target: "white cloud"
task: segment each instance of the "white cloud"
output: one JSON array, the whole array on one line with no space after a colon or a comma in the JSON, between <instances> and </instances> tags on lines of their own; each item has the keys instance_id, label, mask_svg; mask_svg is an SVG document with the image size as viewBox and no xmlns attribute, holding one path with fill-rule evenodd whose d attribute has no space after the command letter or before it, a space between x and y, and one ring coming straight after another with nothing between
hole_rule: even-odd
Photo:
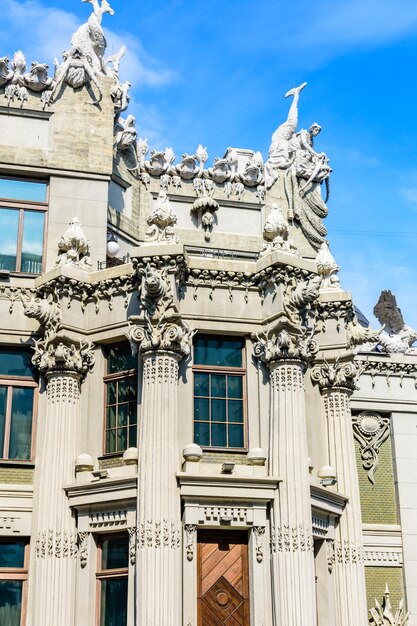
<instances>
[{"instance_id":1,"label":"white cloud","mask_svg":"<svg viewBox=\"0 0 417 626\"><path fill-rule=\"evenodd\" d=\"M88 19L89 11L85 11L85 19L67 11L43 5L39 0L28 0L21 2L14 0L4 0L2 7L3 22L0 26L1 54L12 57L15 50L21 48L26 58L28 66L33 59L42 62L48 62L51 66L54 57L61 59L62 52L70 48L71 36L84 21ZM160 62L146 53L140 40L130 33L118 33L111 30L105 30L108 43L107 55L115 52L124 44L127 48L127 52L121 63L121 72L123 79L129 79L134 89L142 86L155 87L171 82L175 77L175 73Z\"/></svg>"},{"instance_id":2,"label":"white cloud","mask_svg":"<svg viewBox=\"0 0 417 626\"><path fill-rule=\"evenodd\" d=\"M399 190L401 194L407 201L413 205L417 205L417 188L413 187L411 188L403 188Z\"/></svg>"}]
</instances>

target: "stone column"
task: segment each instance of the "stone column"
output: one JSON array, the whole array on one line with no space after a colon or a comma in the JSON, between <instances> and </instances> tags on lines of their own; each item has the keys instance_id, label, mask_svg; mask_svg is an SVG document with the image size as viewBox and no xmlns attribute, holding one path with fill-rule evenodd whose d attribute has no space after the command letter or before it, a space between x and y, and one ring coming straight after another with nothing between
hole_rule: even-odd
<instances>
[{"instance_id":1,"label":"stone column","mask_svg":"<svg viewBox=\"0 0 417 626\"><path fill-rule=\"evenodd\" d=\"M46 381L46 406L44 415L40 416L37 437L37 459L35 475L34 504L30 566L27 626L74 626L76 561L77 555L77 539L76 522L63 487L74 481L74 462L78 452L77 442L80 411L80 380L93 363L92 347L82 343L78 348L73 344L68 346L62 343L49 345L47 349L37 347L34 359Z\"/></svg>"},{"instance_id":2,"label":"stone column","mask_svg":"<svg viewBox=\"0 0 417 626\"><path fill-rule=\"evenodd\" d=\"M342 363L337 362L330 364L326 362L322 365L314 368L312 372L312 379L319 385L323 398L327 429L328 457L327 461L336 471L338 491L349 498L335 531L334 558L333 576L334 580L335 608L335 626L350 626L354 624L360 626L368 625L363 552L362 525L359 488L350 405L350 397L355 388L356 367L353 362Z\"/></svg>"},{"instance_id":3,"label":"stone column","mask_svg":"<svg viewBox=\"0 0 417 626\"><path fill-rule=\"evenodd\" d=\"M143 360L143 376L138 445L139 453L138 472L136 588L136 618L138 626L181 626L182 599L181 506L176 474L179 470L179 460L177 420L178 370L180 358L189 353L192 333L177 324L170 324L160 333L149 324L147 328L131 326L129 332L130 343L138 342L140 354Z\"/></svg>"},{"instance_id":4,"label":"stone column","mask_svg":"<svg viewBox=\"0 0 417 626\"><path fill-rule=\"evenodd\" d=\"M271 516L272 572L274 626L312 626L316 623L314 566L311 510L304 386L304 372L307 359L315 350L314 342L307 340L301 332L293 335L283 329L272 337L260 341L255 347L255 353L270 369L270 432L269 465L271 475L279 477L282 481L274 501Z\"/></svg>"}]
</instances>

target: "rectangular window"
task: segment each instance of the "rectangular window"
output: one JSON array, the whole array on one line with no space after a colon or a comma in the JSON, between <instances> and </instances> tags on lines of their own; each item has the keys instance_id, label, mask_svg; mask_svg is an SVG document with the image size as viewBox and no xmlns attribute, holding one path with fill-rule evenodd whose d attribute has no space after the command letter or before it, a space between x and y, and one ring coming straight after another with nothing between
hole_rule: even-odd
<instances>
[{"instance_id":1,"label":"rectangular window","mask_svg":"<svg viewBox=\"0 0 417 626\"><path fill-rule=\"evenodd\" d=\"M194 380L194 441L202 447L240 449L246 447L245 434L245 413L246 409L245 392L244 342L242 338L232 338L213 336L198 336L194 342L194 360L193 364Z\"/></svg>"},{"instance_id":2,"label":"rectangular window","mask_svg":"<svg viewBox=\"0 0 417 626\"><path fill-rule=\"evenodd\" d=\"M120 344L109 348L107 359L107 374L104 379L105 387L105 438L104 449L106 454L122 452L128 448L137 446L137 359L132 356L129 344Z\"/></svg>"},{"instance_id":3,"label":"rectangular window","mask_svg":"<svg viewBox=\"0 0 417 626\"><path fill-rule=\"evenodd\" d=\"M33 377L30 352L13 349L2 348L0 352L0 459L23 461L32 460L32 437L37 395L37 384Z\"/></svg>"},{"instance_id":4,"label":"rectangular window","mask_svg":"<svg viewBox=\"0 0 417 626\"><path fill-rule=\"evenodd\" d=\"M0 541L0 624L4 624L8 626L23 626L24 622L24 610L26 602L26 591L28 572L29 543L24 539L14 540L7 538L2 538Z\"/></svg>"},{"instance_id":5,"label":"rectangular window","mask_svg":"<svg viewBox=\"0 0 417 626\"><path fill-rule=\"evenodd\" d=\"M99 543L97 581L98 588L99 610L98 622L99 626L127 626L128 580L129 544L128 535L114 535L101 538Z\"/></svg>"},{"instance_id":6,"label":"rectangular window","mask_svg":"<svg viewBox=\"0 0 417 626\"><path fill-rule=\"evenodd\" d=\"M0 270L33 274L38 274L42 272L43 265L47 201L47 184L43 182L28 181L24 180L0 178L0 219L3 235L0 247Z\"/></svg>"}]
</instances>

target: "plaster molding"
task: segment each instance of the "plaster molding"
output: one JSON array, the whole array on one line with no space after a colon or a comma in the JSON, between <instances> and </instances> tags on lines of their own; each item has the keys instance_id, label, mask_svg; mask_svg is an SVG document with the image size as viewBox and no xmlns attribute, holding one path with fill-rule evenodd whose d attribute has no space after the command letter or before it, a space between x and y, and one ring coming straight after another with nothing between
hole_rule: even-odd
<instances>
[{"instance_id":1,"label":"plaster molding","mask_svg":"<svg viewBox=\"0 0 417 626\"><path fill-rule=\"evenodd\" d=\"M192 330L186 322L181 322L181 325L176 323L162 323L161 319L156 326L148 322L146 326L130 323L126 335L131 345L133 355L139 353L143 356L159 353L169 353L178 357L179 359L190 354L192 342L192 338L196 331ZM145 375L152 378L156 375L155 367L160 367L160 363L155 361L149 361L146 359L145 364L147 362Z\"/></svg>"},{"instance_id":2,"label":"plaster molding","mask_svg":"<svg viewBox=\"0 0 417 626\"><path fill-rule=\"evenodd\" d=\"M75 559L78 553L78 540L77 533L65 530L64 531L60 531L52 529L47 529L37 533L35 541L35 558L40 559L49 559L54 558L59 559L64 558Z\"/></svg>"},{"instance_id":3,"label":"plaster molding","mask_svg":"<svg viewBox=\"0 0 417 626\"><path fill-rule=\"evenodd\" d=\"M390 434L390 418L382 416L375 412L365 411L357 415L352 417L353 434L355 438L359 443L363 468L367 471L369 481L374 485L375 483L375 473L378 467L379 461L379 452L382 445L388 438Z\"/></svg>"},{"instance_id":4,"label":"plaster molding","mask_svg":"<svg viewBox=\"0 0 417 626\"><path fill-rule=\"evenodd\" d=\"M118 509L116 510L110 510L91 512L88 517L88 524L91 532L102 532L110 530L125 529L127 526L127 509Z\"/></svg>"},{"instance_id":5,"label":"plaster molding","mask_svg":"<svg viewBox=\"0 0 417 626\"><path fill-rule=\"evenodd\" d=\"M257 341L254 346L254 356L264 363L270 368L273 368L277 363L291 361L307 363L311 360L318 351L318 346L314 339L308 335L305 329L286 326L279 327L275 330L265 333L256 335Z\"/></svg>"},{"instance_id":6,"label":"plaster molding","mask_svg":"<svg viewBox=\"0 0 417 626\"><path fill-rule=\"evenodd\" d=\"M139 521L137 529L137 541L138 549L142 550L146 548L156 548L154 549L170 548L177 551L181 546L181 541L180 522L174 519L170 520L164 517L162 520L158 519L155 520L149 519Z\"/></svg>"},{"instance_id":7,"label":"plaster molding","mask_svg":"<svg viewBox=\"0 0 417 626\"><path fill-rule=\"evenodd\" d=\"M302 524L295 524L291 525L285 522L285 524L276 526L273 530L271 537L271 544L272 552L312 552L314 543L311 531Z\"/></svg>"},{"instance_id":8,"label":"plaster molding","mask_svg":"<svg viewBox=\"0 0 417 626\"><path fill-rule=\"evenodd\" d=\"M129 538L129 557L131 565L135 565L136 561L137 539L137 531L136 527L128 527L127 530L128 530Z\"/></svg>"},{"instance_id":9,"label":"plaster molding","mask_svg":"<svg viewBox=\"0 0 417 626\"><path fill-rule=\"evenodd\" d=\"M184 526L186 537L186 544L185 549L188 562L194 560L195 545L197 528L197 524L187 524Z\"/></svg>"},{"instance_id":10,"label":"plaster molding","mask_svg":"<svg viewBox=\"0 0 417 626\"><path fill-rule=\"evenodd\" d=\"M88 532L82 531L78 533L78 549L80 564L81 568L85 568L87 564L88 558L88 542L90 533Z\"/></svg>"},{"instance_id":11,"label":"plaster molding","mask_svg":"<svg viewBox=\"0 0 417 626\"><path fill-rule=\"evenodd\" d=\"M371 376L372 387L375 387L376 381L376 377L385 378L385 381L388 387L390 387L392 377L398 378L400 387L402 387L404 378L414 378L416 389L417 387L417 363L402 363L389 360L373 360L369 358L365 360L358 358L357 361L360 365L362 374Z\"/></svg>"},{"instance_id":12,"label":"plaster molding","mask_svg":"<svg viewBox=\"0 0 417 626\"><path fill-rule=\"evenodd\" d=\"M258 563L262 563L264 556L264 546L265 530L266 530L265 526L254 526L253 531L255 539L255 551L256 559Z\"/></svg>"},{"instance_id":13,"label":"plaster molding","mask_svg":"<svg viewBox=\"0 0 417 626\"><path fill-rule=\"evenodd\" d=\"M34 341L34 348L35 352L32 361L42 374L48 377L58 374L69 374L81 378L94 367L94 352L91 343L80 339L78 346L74 343L67 345L62 341L57 341L50 343L42 339ZM56 381L55 385L63 384Z\"/></svg>"}]
</instances>

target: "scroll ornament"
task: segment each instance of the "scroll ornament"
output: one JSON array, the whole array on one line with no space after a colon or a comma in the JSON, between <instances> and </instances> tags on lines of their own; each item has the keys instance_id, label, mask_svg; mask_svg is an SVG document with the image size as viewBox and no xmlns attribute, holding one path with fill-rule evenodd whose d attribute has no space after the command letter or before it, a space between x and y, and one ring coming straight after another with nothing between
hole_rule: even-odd
<instances>
[{"instance_id":1,"label":"scroll ornament","mask_svg":"<svg viewBox=\"0 0 417 626\"><path fill-rule=\"evenodd\" d=\"M367 472L369 481L374 485L375 483L375 473L378 467L379 461L379 454L382 444L388 439L390 432L390 421L388 417L383 417L377 413L365 411L353 417L353 431L355 439L359 442L361 456L363 467Z\"/></svg>"},{"instance_id":2,"label":"scroll ornament","mask_svg":"<svg viewBox=\"0 0 417 626\"><path fill-rule=\"evenodd\" d=\"M356 389L356 381L360 373L360 369L354 362L341 363L338 357L333 364L324 360L323 364L314 367L311 373L312 381L318 384L321 390L342 388L351 392Z\"/></svg>"},{"instance_id":3,"label":"scroll ornament","mask_svg":"<svg viewBox=\"0 0 417 626\"><path fill-rule=\"evenodd\" d=\"M159 323L155 325L148 321L146 326L137 325L130 323L126 334L132 349L132 354L136 355L139 351L142 355L151 352L171 352L176 353L180 358L190 355L192 339L196 331L192 330L186 322L178 323Z\"/></svg>"},{"instance_id":4,"label":"scroll ornament","mask_svg":"<svg viewBox=\"0 0 417 626\"><path fill-rule=\"evenodd\" d=\"M318 351L318 345L314 339L301 329L296 333L284 328L277 332L268 331L266 334L256 335L257 341L254 346L254 356L267 365L270 366L279 361L303 361L307 362L313 358Z\"/></svg>"}]
</instances>

